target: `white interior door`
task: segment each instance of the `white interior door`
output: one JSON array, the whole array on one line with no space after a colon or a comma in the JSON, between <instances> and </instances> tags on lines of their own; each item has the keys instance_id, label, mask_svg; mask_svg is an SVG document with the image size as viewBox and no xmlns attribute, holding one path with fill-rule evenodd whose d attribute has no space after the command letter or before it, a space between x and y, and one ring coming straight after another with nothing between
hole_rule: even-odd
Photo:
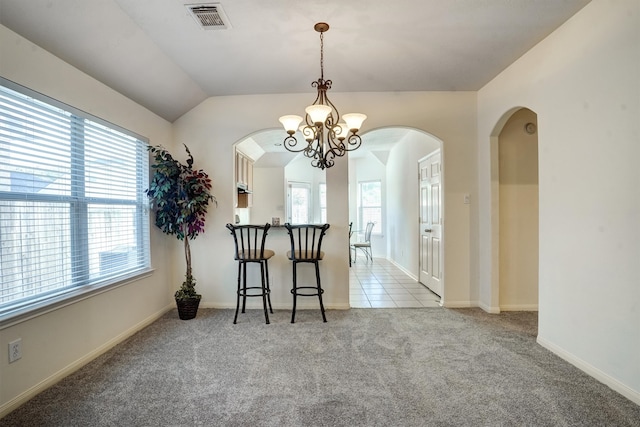
<instances>
[{"instance_id":1,"label":"white interior door","mask_svg":"<svg viewBox=\"0 0 640 427\"><path fill-rule=\"evenodd\" d=\"M443 283L442 278L442 248L441 169L441 158L440 149L419 161L420 182L420 281L438 295L442 296Z\"/></svg>"}]
</instances>

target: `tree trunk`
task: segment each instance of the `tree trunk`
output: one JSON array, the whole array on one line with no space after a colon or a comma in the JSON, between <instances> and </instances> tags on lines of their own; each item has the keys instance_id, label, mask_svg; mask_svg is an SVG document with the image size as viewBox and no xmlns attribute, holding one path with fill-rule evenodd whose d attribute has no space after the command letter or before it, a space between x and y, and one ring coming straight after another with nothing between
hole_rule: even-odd
<instances>
[{"instance_id":1,"label":"tree trunk","mask_svg":"<svg viewBox=\"0 0 640 427\"><path fill-rule=\"evenodd\" d=\"M186 233L184 236L184 248L185 252L186 270L186 280L187 284L191 285L192 283L192 277L191 256L190 247L188 235Z\"/></svg>"}]
</instances>

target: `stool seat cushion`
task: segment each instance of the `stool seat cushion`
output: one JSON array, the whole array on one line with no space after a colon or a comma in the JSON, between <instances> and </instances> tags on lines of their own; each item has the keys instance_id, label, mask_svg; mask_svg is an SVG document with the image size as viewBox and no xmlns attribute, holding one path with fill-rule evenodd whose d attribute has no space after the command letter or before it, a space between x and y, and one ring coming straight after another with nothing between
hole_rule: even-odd
<instances>
[{"instance_id":1,"label":"stool seat cushion","mask_svg":"<svg viewBox=\"0 0 640 427\"><path fill-rule=\"evenodd\" d=\"M251 250L247 250L236 253L236 259L239 260L249 261L252 260L265 260L269 259L275 255L275 251L268 249L264 249L262 258L260 255L260 250Z\"/></svg>"},{"instance_id":2,"label":"stool seat cushion","mask_svg":"<svg viewBox=\"0 0 640 427\"><path fill-rule=\"evenodd\" d=\"M295 260L316 260L314 259L322 260L324 256L324 251L320 251L319 256L317 256L317 251L313 251L297 250L295 252ZM291 251L287 251L287 255L288 259L293 260L294 258L290 255L292 255Z\"/></svg>"}]
</instances>

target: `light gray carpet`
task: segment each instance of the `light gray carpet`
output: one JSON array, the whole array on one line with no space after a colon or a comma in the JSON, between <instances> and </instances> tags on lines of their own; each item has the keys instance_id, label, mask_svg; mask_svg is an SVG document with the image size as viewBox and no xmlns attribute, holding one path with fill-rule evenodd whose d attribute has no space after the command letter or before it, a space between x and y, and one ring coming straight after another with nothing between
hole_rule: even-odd
<instances>
[{"instance_id":1,"label":"light gray carpet","mask_svg":"<svg viewBox=\"0 0 640 427\"><path fill-rule=\"evenodd\" d=\"M201 309L194 320L180 321L175 310L0 420L2 426L407 426L640 426L639 407L536 344L537 313L507 313L493 316L476 309L451 310L436 308L432 309L354 309L347 311L327 311L328 323L322 323L318 310L299 311L297 324L289 324L290 311L277 311L266 326L260 309L239 316L239 324L232 325L233 310Z\"/></svg>"}]
</instances>

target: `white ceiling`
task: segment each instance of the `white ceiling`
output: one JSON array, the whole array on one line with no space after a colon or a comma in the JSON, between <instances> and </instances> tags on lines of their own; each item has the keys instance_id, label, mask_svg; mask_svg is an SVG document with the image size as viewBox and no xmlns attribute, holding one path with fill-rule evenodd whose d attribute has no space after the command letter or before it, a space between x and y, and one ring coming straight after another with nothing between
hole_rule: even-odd
<instances>
[{"instance_id":1,"label":"white ceiling","mask_svg":"<svg viewBox=\"0 0 640 427\"><path fill-rule=\"evenodd\" d=\"M511 63L587 4L589 0L334 0L219 0L232 28L207 32L199 27L184 5L197 2L180 0L0 0L0 23L172 122L210 96L279 93L315 93L310 83L319 77L319 35L312 29L315 22L326 21L332 27L325 35L325 78L332 80L334 92L385 91L441 91L478 90Z\"/></svg>"}]
</instances>

